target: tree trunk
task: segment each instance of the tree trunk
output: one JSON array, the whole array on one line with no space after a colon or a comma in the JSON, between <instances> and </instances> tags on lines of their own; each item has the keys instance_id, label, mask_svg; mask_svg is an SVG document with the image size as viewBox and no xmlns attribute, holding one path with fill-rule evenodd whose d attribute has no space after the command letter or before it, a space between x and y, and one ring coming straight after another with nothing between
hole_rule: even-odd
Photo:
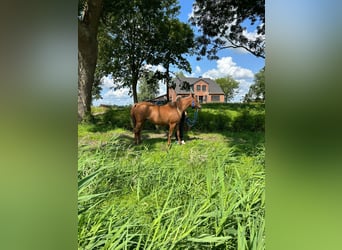
<instances>
[{"instance_id":1,"label":"tree trunk","mask_svg":"<svg viewBox=\"0 0 342 250\"><path fill-rule=\"evenodd\" d=\"M168 103L170 101L169 94L170 96L169 89L169 85L167 81L166 84L166 99Z\"/></svg>"},{"instance_id":2,"label":"tree trunk","mask_svg":"<svg viewBox=\"0 0 342 250\"><path fill-rule=\"evenodd\" d=\"M132 82L132 87L133 99L134 103L138 103L137 87L137 80L133 79Z\"/></svg>"},{"instance_id":3,"label":"tree trunk","mask_svg":"<svg viewBox=\"0 0 342 250\"><path fill-rule=\"evenodd\" d=\"M98 51L97 35L98 31L99 22L101 14L102 8L102 0L88 0L86 4L84 9L84 13L82 19L78 21L78 91L78 118L79 122L83 120L90 115L90 111L92 98L92 88L94 81L94 75L96 66Z\"/></svg>"},{"instance_id":4,"label":"tree trunk","mask_svg":"<svg viewBox=\"0 0 342 250\"><path fill-rule=\"evenodd\" d=\"M167 63L166 70L166 98L167 102L171 101L169 99L169 85L170 87L169 81L170 77L169 76L169 65L171 64Z\"/></svg>"},{"instance_id":5,"label":"tree trunk","mask_svg":"<svg viewBox=\"0 0 342 250\"><path fill-rule=\"evenodd\" d=\"M139 70L141 66L142 62L138 64L133 64L134 66L132 68L132 76L131 83L133 98L134 103L138 103L139 99L138 101L137 87L139 78Z\"/></svg>"}]
</instances>

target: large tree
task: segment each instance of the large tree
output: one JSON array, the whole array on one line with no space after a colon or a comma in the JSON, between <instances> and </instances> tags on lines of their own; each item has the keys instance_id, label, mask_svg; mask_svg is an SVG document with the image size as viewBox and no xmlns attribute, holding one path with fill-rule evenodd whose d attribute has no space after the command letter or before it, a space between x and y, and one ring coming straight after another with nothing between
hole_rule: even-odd
<instances>
[{"instance_id":1,"label":"large tree","mask_svg":"<svg viewBox=\"0 0 342 250\"><path fill-rule=\"evenodd\" d=\"M180 22L175 18L179 12L178 0L136 0L134 1L128 1L124 12L119 16L112 16L109 21L110 25L105 28L101 33L100 54L100 61L98 65L104 73L112 75L115 82L121 84L116 84L116 88L125 87L129 87L134 103L138 102L137 89L138 80L146 73L146 65L163 65L167 72L157 72L156 76L160 79L164 79L168 82L170 65L175 65L188 71L192 71L190 65L182 54L189 52L194 45L194 35L189 25Z\"/></svg>"},{"instance_id":2,"label":"large tree","mask_svg":"<svg viewBox=\"0 0 342 250\"><path fill-rule=\"evenodd\" d=\"M78 3L78 115L79 121L84 120L90 113L92 94L98 97L99 89L93 89L94 84L99 84L99 78L94 77L98 56L98 34L101 24L106 25L106 20L108 16L119 15L120 13L124 8L125 0L118 0L114 1L110 0L79 0Z\"/></svg>"},{"instance_id":3,"label":"large tree","mask_svg":"<svg viewBox=\"0 0 342 250\"><path fill-rule=\"evenodd\" d=\"M172 18L167 18L161 23L160 28L159 36L157 46L159 47L154 63L162 65L166 70L161 76L165 81L167 93L167 101L169 98L169 88L172 84L171 79L172 78L171 74L175 75L175 73L170 71L170 68L172 65L177 67L178 69L187 71L187 72L191 73L191 65L184 56L186 54L192 54L194 47L194 35L192 30L189 25L171 17Z\"/></svg>"},{"instance_id":4,"label":"large tree","mask_svg":"<svg viewBox=\"0 0 342 250\"><path fill-rule=\"evenodd\" d=\"M229 48L242 48L248 51L258 57L265 58L265 0L247 0L243 1L223 0L196 0L193 6L193 15L190 19L191 23L199 28L202 33L197 39L198 44L201 49L199 54L202 56L206 55L212 59L217 59L216 55L219 50ZM256 26L256 34L252 35L252 36L246 32L246 24L248 23L253 26Z\"/></svg>"},{"instance_id":5,"label":"large tree","mask_svg":"<svg viewBox=\"0 0 342 250\"><path fill-rule=\"evenodd\" d=\"M239 87L239 83L230 76L227 76L227 77L215 79L215 82L221 87L223 92L224 92L225 98L225 102L227 102L233 98L235 90Z\"/></svg>"},{"instance_id":6,"label":"large tree","mask_svg":"<svg viewBox=\"0 0 342 250\"><path fill-rule=\"evenodd\" d=\"M79 121L83 120L86 116L90 114L90 110L92 95L92 88L94 81L94 75L97 59L98 52L97 50L98 46L97 39L98 29L103 6L103 0L86 0L84 1L79 1L78 35L78 115Z\"/></svg>"}]
</instances>

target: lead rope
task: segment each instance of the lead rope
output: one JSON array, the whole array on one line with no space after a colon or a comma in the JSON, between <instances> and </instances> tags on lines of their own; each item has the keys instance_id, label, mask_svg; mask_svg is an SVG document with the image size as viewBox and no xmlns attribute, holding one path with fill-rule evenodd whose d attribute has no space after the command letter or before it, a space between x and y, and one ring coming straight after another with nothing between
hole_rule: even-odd
<instances>
[{"instance_id":1,"label":"lead rope","mask_svg":"<svg viewBox=\"0 0 342 250\"><path fill-rule=\"evenodd\" d=\"M194 119L192 120L188 117L186 117L186 121L187 125L191 128L192 127L197 123L198 119L198 109L196 109L194 113Z\"/></svg>"}]
</instances>

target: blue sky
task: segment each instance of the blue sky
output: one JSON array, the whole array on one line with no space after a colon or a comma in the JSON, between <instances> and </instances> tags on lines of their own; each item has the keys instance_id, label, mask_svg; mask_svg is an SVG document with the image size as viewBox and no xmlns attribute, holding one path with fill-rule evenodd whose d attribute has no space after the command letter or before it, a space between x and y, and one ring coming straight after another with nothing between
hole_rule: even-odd
<instances>
[{"instance_id":1,"label":"blue sky","mask_svg":"<svg viewBox=\"0 0 342 250\"><path fill-rule=\"evenodd\" d=\"M219 60L208 60L207 58L203 58L199 61L196 60L196 56L186 56L192 68L192 73L190 74L184 72L186 76L197 77L208 77L213 79L223 77L230 75L241 84L237 94L233 100L235 102L240 102L245 94L248 92L249 87L254 81L254 74L258 72L265 64L265 60L254 56L241 49L226 49L218 52ZM110 78L103 78L103 88L102 95L103 99L93 101L93 105L97 106L101 104L106 104L127 105L133 103L132 97L128 96L128 89L120 89L116 91L110 88L114 84ZM188 22L188 19L192 12L192 5L193 1L185 0L179 0L181 8L179 18L183 22ZM166 94L165 86L161 85L160 87L159 94ZM255 28L247 26L247 30L252 35Z\"/></svg>"}]
</instances>

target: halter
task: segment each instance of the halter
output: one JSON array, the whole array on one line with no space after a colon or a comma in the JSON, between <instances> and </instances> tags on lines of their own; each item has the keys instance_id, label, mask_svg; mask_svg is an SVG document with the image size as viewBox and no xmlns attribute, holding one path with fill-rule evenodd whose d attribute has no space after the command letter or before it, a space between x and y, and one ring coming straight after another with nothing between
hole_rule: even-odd
<instances>
[{"instance_id":1,"label":"halter","mask_svg":"<svg viewBox=\"0 0 342 250\"><path fill-rule=\"evenodd\" d=\"M195 101L193 99L192 102L191 107L194 108L195 106Z\"/></svg>"}]
</instances>

